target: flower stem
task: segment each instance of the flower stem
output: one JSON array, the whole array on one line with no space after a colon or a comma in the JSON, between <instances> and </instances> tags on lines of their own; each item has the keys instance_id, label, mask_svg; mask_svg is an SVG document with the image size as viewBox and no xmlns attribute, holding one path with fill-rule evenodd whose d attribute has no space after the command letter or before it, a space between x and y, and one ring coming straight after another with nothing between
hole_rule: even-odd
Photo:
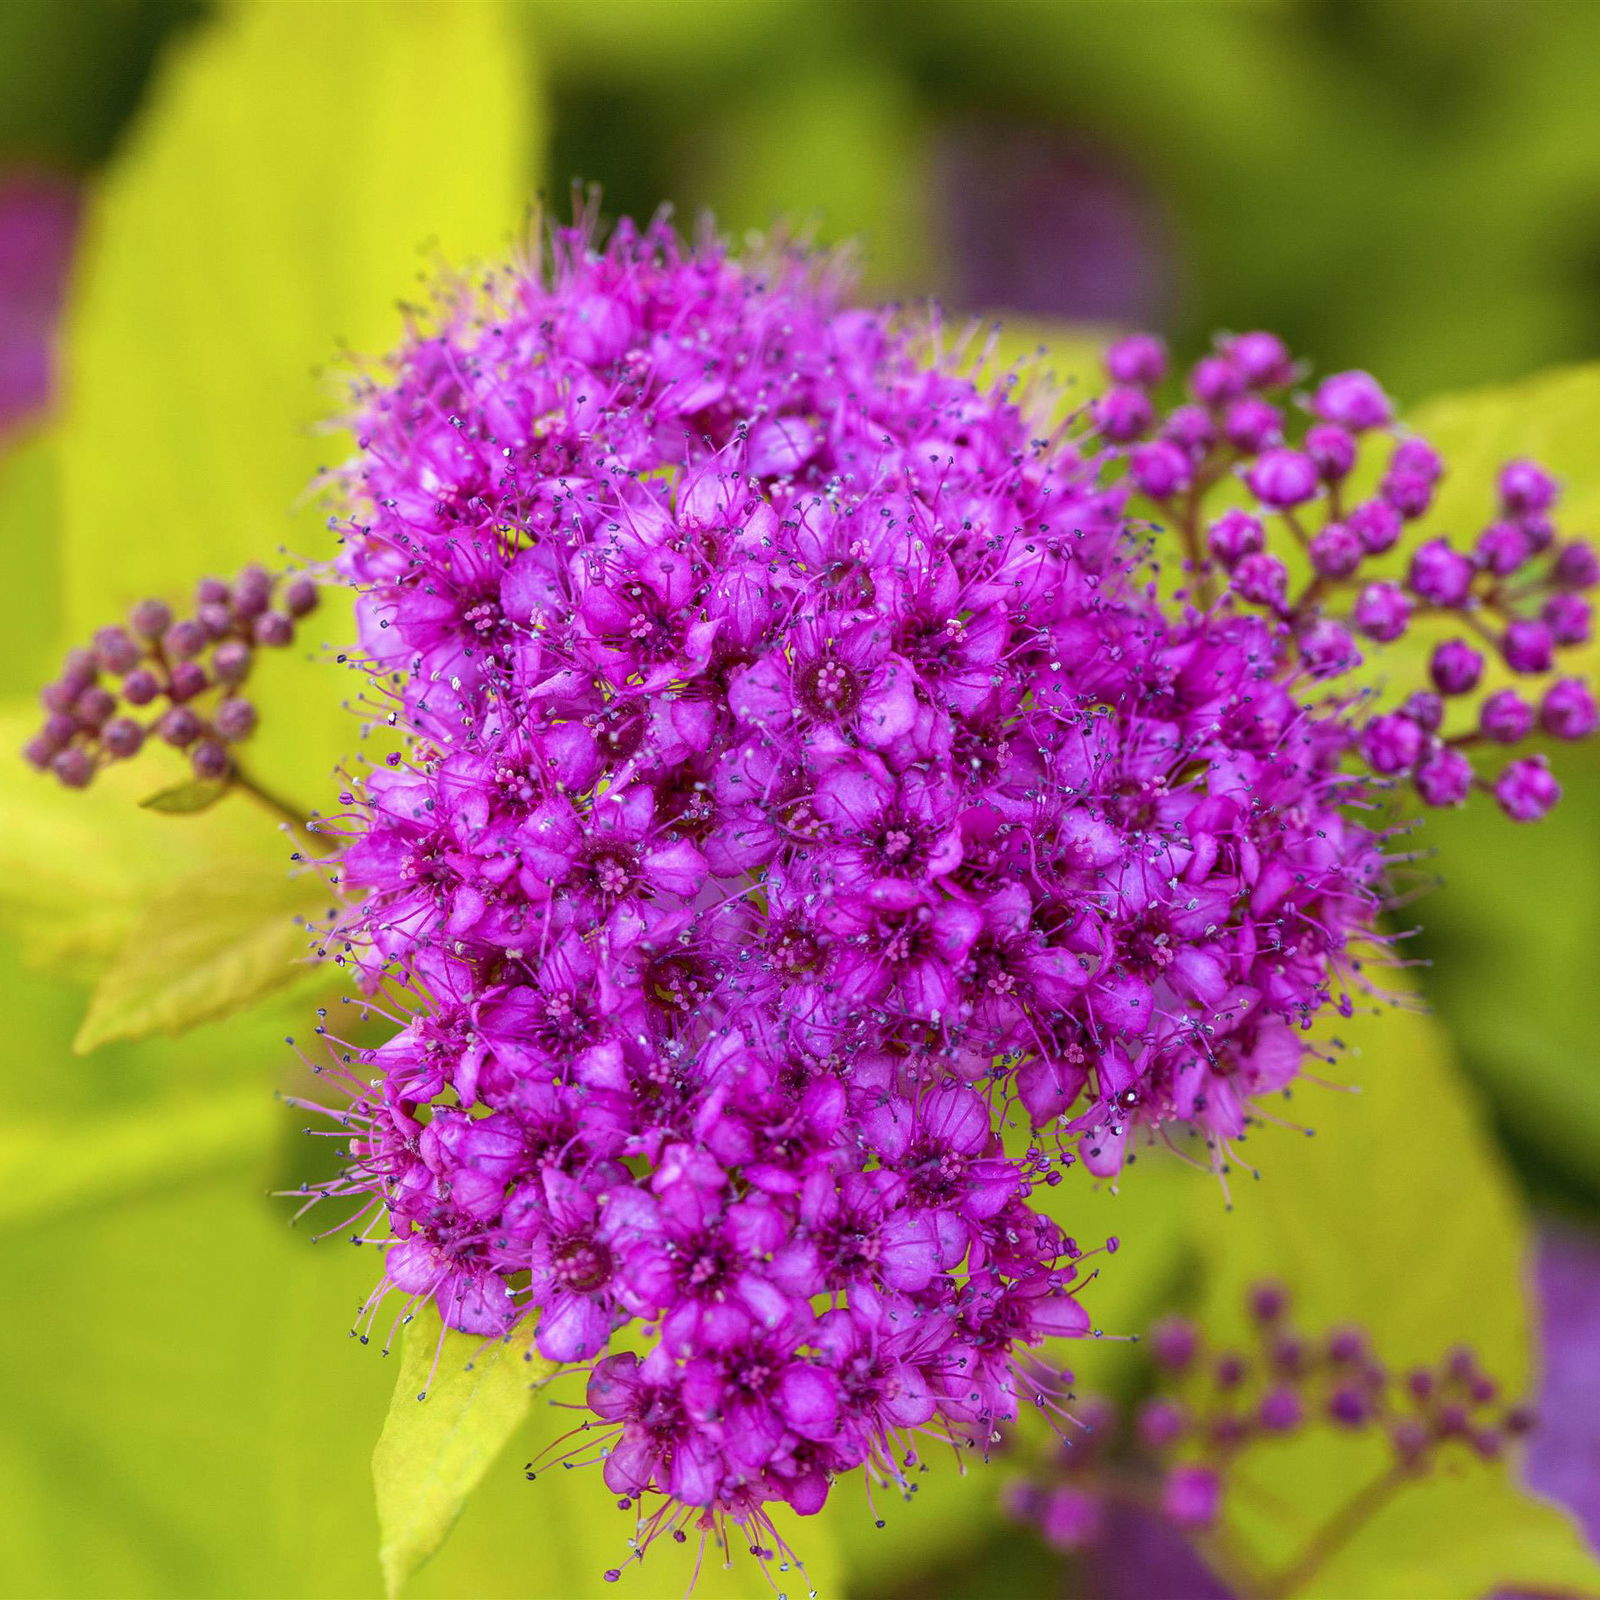
<instances>
[{"instance_id":1,"label":"flower stem","mask_svg":"<svg viewBox=\"0 0 1600 1600\"><path fill-rule=\"evenodd\" d=\"M1370 1482L1341 1507L1316 1533L1295 1561L1258 1591L1257 1600L1287 1600L1305 1585L1382 1507L1409 1475L1398 1464Z\"/></svg>"},{"instance_id":2,"label":"flower stem","mask_svg":"<svg viewBox=\"0 0 1600 1600\"><path fill-rule=\"evenodd\" d=\"M309 853L318 856L332 853L324 848L329 842L314 832L304 811L279 796L251 776L235 762L230 779L231 785L252 797L257 803L281 821L286 822L311 848Z\"/></svg>"}]
</instances>

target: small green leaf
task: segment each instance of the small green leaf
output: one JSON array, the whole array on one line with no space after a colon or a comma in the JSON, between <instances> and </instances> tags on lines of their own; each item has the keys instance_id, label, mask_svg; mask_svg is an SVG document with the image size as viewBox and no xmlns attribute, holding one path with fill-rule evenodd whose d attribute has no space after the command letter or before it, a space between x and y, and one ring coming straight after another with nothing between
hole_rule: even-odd
<instances>
[{"instance_id":1,"label":"small green leaf","mask_svg":"<svg viewBox=\"0 0 1600 1600\"><path fill-rule=\"evenodd\" d=\"M112 1040L181 1032L194 1024L237 1011L304 972L310 941L305 921L328 915L331 897L325 884L311 873L297 875L242 859L224 869L190 876L165 889L148 903L97 984L73 1047L80 1055Z\"/></svg>"},{"instance_id":2,"label":"small green leaf","mask_svg":"<svg viewBox=\"0 0 1600 1600\"><path fill-rule=\"evenodd\" d=\"M389 1596L395 1596L444 1541L467 1500L529 1411L534 1390L548 1382L558 1368L537 1355L526 1335L496 1342L442 1328L432 1314L405 1329L396 1387L372 1463L380 1529L380 1559Z\"/></svg>"},{"instance_id":3,"label":"small green leaf","mask_svg":"<svg viewBox=\"0 0 1600 1600\"><path fill-rule=\"evenodd\" d=\"M191 814L207 810L218 802L228 791L228 785L221 781L196 779L157 792L140 801L141 808L165 814Z\"/></svg>"}]
</instances>

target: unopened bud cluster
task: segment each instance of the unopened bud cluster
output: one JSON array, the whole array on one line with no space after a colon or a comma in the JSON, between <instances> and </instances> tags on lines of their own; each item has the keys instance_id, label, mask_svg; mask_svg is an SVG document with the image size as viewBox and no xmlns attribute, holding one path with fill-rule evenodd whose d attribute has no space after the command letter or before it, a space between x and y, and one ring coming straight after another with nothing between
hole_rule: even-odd
<instances>
[{"instance_id":1,"label":"unopened bud cluster","mask_svg":"<svg viewBox=\"0 0 1600 1600\"><path fill-rule=\"evenodd\" d=\"M1188 1534L1204 1533L1220 1521L1233 1470L1246 1449L1259 1441L1319 1428L1374 1434L1387 1442L1394 1485L1429 1471L1445 1452L1465 1452L1494 1460L1534 1422L1529 1410L1506 1405L1495 1380L1484 1372L1471 1348L1457 1345L1436 1364L1398 1373L1382 1363L1364 1329L1348 1324L1310 1336L1291 1325L1287 1290L1269 1281L1252 1288L1247 1301L1252 1335L1243 1348L1210 1348L1197 1325L1177 1317L1156 1324L1150 1340L1156 1379L1148 1396L1125 1417L1108 1401L1092 1396L1073 1405L1079 1427L1052 1458L1011 1488L1007 1503L1013 1517L1032 1526L1054 1547L1066 1551L1088 1548L1100 1537L1106 1504L1119 1498L1157 1509L1167 1522Z\"/></svg>"},{"instance_id":2,"label":"unopened bud cluster","mask_svg":"<svg viewBox=\"0 0 1600 1600\"><path fill-rule=\"evenodd\" d=\"M1540 734L1564 742L1589 737L1600 722L1591 688L1577 677L1555 677L1559 652L1590 640L1593 608L1584 593L1600 583L1600 557L1591 543L1562 536L1552 518L1560 495L1557 481L1532 460L1511 461L1499 473L1497 516L1468 543L1407 537L1430 511L1445 464L1431 444L1397 427L1393 406L1374 378L1360 370L1337 373L1288 404L1301 371L1276 336L1259 331L1227 339L1188 372L1184 400L1162 414L1152 396L1168 371L1161 342L1139 334L1107 352L1113 386L1093 406L1097 433L1125 463L1128 481L1183 538L1189 576L1203 601L1221 589L1229 606L1264 612L1286 639L1306 679L1334 684L1361 664L1363 649L1393 644L1426 618L1447 635L1432 649L1428 683L1395 708L1365 720L1358 753L1380 779L1409 782L1427 806L1461 805L1474 787L1490 790L1512 820L1535 821L1553 807L1561 790L1541 756L1522 756L1487 774L1484 757ZM1202 503L1232 478L1254 503L1206 515ZM1495 664L1501 678L1533 682L1533 689L1491 683Z\"/></svg>"},{"instance_id":3,"label":"unopened bud cluster","mask_svg":"<svg viewBox=\"0 0 1600 1600\"><path fill-rule=\"evenodd\" d=\"M26 760L70 788L84 789L105 764L133 757L152 738L187 753L197 778L222 781L233 768L232 748L250 736L257 723L256 705L243 693L259 647L282 649L294 641L297 622L318 605L316 581L304 574L281 579L252 564L231 583L208 577L197 585L193 613L179 618L162 599L146 599L133 606L126 624L101 627L89 646L71 650L59 675L40 691L46 721L24 748Z\"/></svg>"}]
</instances>

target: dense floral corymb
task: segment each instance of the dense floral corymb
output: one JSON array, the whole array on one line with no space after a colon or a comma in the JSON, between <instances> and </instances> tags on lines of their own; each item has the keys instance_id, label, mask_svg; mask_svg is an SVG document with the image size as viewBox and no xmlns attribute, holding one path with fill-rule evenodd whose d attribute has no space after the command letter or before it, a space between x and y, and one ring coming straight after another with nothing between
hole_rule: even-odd
<instances>
[{"instance_id":1,"label":"dense floral corymb","mask_svg":"<svg viewBox=\"0 0 1600 1600\"><path fill-rule=\"evenodd\" d=\"M1164 353L1147 339L1111 351L1112 390L1063 424L1024 385L982 382L891 313L850 308L834 267L778 250L750 263L624 224L602 248L582 229L557 236L549 262L462 290L362 393L342 573L359 590L363 648L410 749L358 785L345 857L352 955L371 984L397 979L415 1007L398 1034L362 1061L352 1164L335 1191L372 1197L388 1233L385 1284L486 1335L531 1318L545 1356L591 1365L589 1446L622 1497L666 1496L640 1541L691 1513L730 1514L760 1543L767 1501L813 1512L848 1468L900 1480L923 1434L978 1445L1053 1379L1031 1350L1085 1330L1080 1248L1036 1203L1071 1162L1115 1174L1139 1135L1202 1134L1219 1166L1257 1097L1294 1079L1317 1011L1349 1004L1385 893L1381 803L1403 774L1434 804L1488 782L1514 817L1547 809L1555 783L1537 757L1479 776L1476 747L1589 731L1594 704L1571 680L1532 705L1504 687L1484 699L1480 731L1445 722L1478 688L1489 638L1512 671L1534 676L1586 631L1593 552L1554 537L1549 479L1522 465L1503 480L1504 517L1470 554L1423 543L1393 578L1367 576L1425 507L1440 467L1421 441L1401 437L1374 498L1347 504L1356 454L1394 429L1381 391L1359 373L1326 381L1301 445L1285 444L1290 361L1268 335L1237 338L1194 370L1194 401L1159 417ZM1472 637L1440 646L1430 688L1380 712L1354 687L1358 639L1393 640L1424 611L1459 615ZM1149 513L1176 526L1188 560L1178 591L1150 565ZM647 1353L606 1354L613 1333L633 1321ZM1220 482L1238 503L1206 521L1205 492Z\"/></svg>"}]
</instances>

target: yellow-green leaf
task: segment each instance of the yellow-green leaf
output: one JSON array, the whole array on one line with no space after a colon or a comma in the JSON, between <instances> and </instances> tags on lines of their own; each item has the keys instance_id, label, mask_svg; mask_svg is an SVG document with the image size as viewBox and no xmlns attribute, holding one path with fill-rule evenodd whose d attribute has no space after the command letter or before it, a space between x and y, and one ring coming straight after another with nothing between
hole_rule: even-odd
<instances>
[{"instance_id":1,"label":"yellow-green leaf","mask_svg":"<svg viewBox=\"0 0 1600 1600\"><path fill-rule=\"evenodd\" d=\"M526 1334L502 1342L442 1329L431 1314L412 1323L405 1331L396 1386L384 1427L373 1454L373 1476L380 1528L380 1559L389 1595L397 1595L414 1572L440 1547L474 1489L528 1413L534 1390L547 1382L557 1368L538 1357Z\"/></svg>"},{"instance_id":2,"label":"yellow-green leaf","mask_svg":"<svg viewBox=\"0 0 1600 1600\"><path fill-rule=\"evenodd\" d=\"M190 1095L134 1109L72 1119L28 1113L9 1117L0 1132L0 1223L10 1226L43 1218L55 1220L78 1209L110 1201L120 1205L146 1190L180 1185L261 1152L269 1139L273 1121L272 1098L258 1083L241 1088Z\"/></svg>"},{"instance_id":3,"label":"yellow-green leaf","mask_svg":"<svg viewBox=\"0 0 1600 1600\"><path fill-rule=\"evenodd\" d=\"M98 774L89 790L69 792L12 756L0 761L0 921L17 929L31 966L82 976L99 972L119 948L147 902L179 878L203 870L226 875L235 861L285 871L290 848L277 825L242 797L181 821L139 808L152 787L179 781L186 764L178 754L153 741L135 761L114 764ZM17 750L37 725L37 711L16 706L0 708L0 746Z\"/></svg>"},{"instance_id":4,"label":"yellow-green leaf","mask_svg":"<svg viewBox=\"0 0 1600 1600\"><path fill-rule=\"evenodd\" d=\"M1530 1243L1524 1207L1441 1030L1418 1009L1358 1017L1341 1030L1352 1048L1328 1073L1350 1091L1302 1087L1289 1114L1315 1130L1315 1137L1272 1126L1248 1139L1241 1154L1263 1173L1260 1183L1241 1178L1235 1210L1201 1218L1207 1289L1202 1323L1214 1338L1243 1337L1241 1302L1251 1280L1272 1275L1290 1284L1300 1325L1310 1331L1352 1321L1369 1329L1377 1355L1394 1370L1437 1360L1452 1343L1469 1343L1509 1397L1526 1391L1531 1367L1530 1317L1524 1282ZM1600 1570L1562 1514L1522 1493L1509 1471L1461 1455L1430 1481L1405 1487L1295 1594L1333 1599L1348 1595L1475 1596L1518 1583L1590 1593L1600 1590ZM1232 1530L1264 1572L1285 1572L1334 1513L1382 1470L1386 1456L1378 1442L1319 1429L1291 1443L1257 1446L1246 1454L1240 1471L1269 1492L1230 1495Z\"/></svg>"},{"instance_id":5,"label":"yellow-green leaf","mask_svg":"<svg viewBox=\"0 0 1600 1600\"><path fill-rule=\"evenodd\" d=\"M237 1011L306 971L313 940L307 921L328 918L332 899L327 885L310 869L296 874L241 858L220 871L186 877L157 894L146 906L96 985L73 1047L82 1054L110 1041L179 1032L197 1023Z\"/></svg>"},{"instance_id":6,"label":"yellow-green leaf","mask_svg":"<svg viewBox=\"0 0 1600 1600\"><path fill-rule=\"evenodd\" d=\"M1495 516L1495 478L1501 464L1514 457L1532 456L1563 480L1564 496L1557 515L1573 531L1593 535L1600 527L1600 456L1595 443L1600 434L1600 362L1551 369L1515 383L1445 394L1412 410L1407 420L1442 451L1449 468L1427 520L1459 536L1469 535Z\"/></svg>"},{"instance_id":7,"label":"yellow-green leaf","mask_svg":"<svg viewBox=\"0 0 1600 1600\"><path fill-rule=\"evenodd\" d=\"M182 599L198 576L276 557L286 543L303 558L332 553L324 512L306 494L314 475L349 454L349 440L325 429L344 404L344 383L328 370L347 351L376 356L399 335L398 300L420 300L439 259L502 255L523 226L532 146L525 49L498 3L416 3L298 6L249 0L222 10L172 54L140 121L91 205L66 335L65 400L59 439L67 625L80 637L146 593ZM349 614L333 601L301 630L304 646L265 662L252 687L263 714L254 761L270 784L324 804L329 770L353 743L354 724L337 707L348 681L316 648L351 638Z\"/></svg>"}]
</instances>

